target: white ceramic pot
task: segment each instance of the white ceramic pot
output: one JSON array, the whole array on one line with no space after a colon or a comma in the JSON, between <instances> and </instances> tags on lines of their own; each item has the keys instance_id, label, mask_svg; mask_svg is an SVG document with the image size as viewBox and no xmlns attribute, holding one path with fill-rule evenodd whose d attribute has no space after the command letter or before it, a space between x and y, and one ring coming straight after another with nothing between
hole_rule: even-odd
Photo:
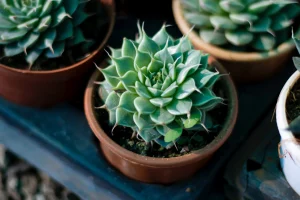
<instances>
[{"instance_id":1,"label":"white ceramic pot","mask_svg":"<svg viewBox=\"0 0 300 200\"><path fill-rule=\"evenodd\" d=\"M292 132L286 130L288 123L286 113L286 101L291 89L300 78L300 74L297 70L289 79L286 83L281 92L277 103L276 110L276 119L278 128L281 138L281 150L280 154L283 156L280 160L282 169L287 180L292 188L300 195L300 145L296 141L296 139L292 133Z\"/></svg>"}]
</instances>

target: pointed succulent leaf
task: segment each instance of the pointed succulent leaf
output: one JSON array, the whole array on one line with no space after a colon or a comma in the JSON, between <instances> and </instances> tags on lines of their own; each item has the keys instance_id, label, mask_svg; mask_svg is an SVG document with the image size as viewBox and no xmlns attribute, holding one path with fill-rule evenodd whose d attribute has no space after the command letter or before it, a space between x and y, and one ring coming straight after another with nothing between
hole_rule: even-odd
<instances>
[{"instance_id":1,"label":"pointed succulent leaf","mask_svg":"<svg viewBox=\"0 0 300 200\"><path fill-rule=\"evenodd\" d=\"M232 21L237 24L242 25L249 24L249 27L253 22L254 21L258 20L258 16L253 14L247 13L231 13L229 16Z\"/></svg>"},{"instance_id":2,"label":"pointed succulent leaf","mask_svg":"<svg viewBox=\"0 0 300 200\"><path fill-rule=\"evenodd\" d=\"M162 68L164 64L160 61L154 58L152 58L150 63L149 64L147 68L148 71L152 73L157 72Z\"/></svg>"},{"instance_id":3,"label":"pointed succulent leaf","mask_svg":"<svg viewBox=\"0 0 300 200\"><path fill-rule=\"evenodd\" d=\"M221 14L222 12L222 10L220 6L219 5L219 0L199 0L199 4L201 8L205 11L210 13Z\"/></svg>"},{"instance_id":4,"label":"pointed succulent leaf","mask_svg":"<svg viewBox=\"0 0 300 200\"><path fill-rule=\"evenodd\" d=\"M270 50L274 47L276 42L275 38L271 35L269 34L261 34L260 36L256 38L252 44L253 47L258 50L262 51L266 51Z\"/></svg>"},{"instance_id":5,"label":"pointed succulent leaf","mask_svg":"<svg viewBox=\"0 0 300 200\"><path fill-rule=\"evenodd\" d=\"M215 29L220 30L220 29L223 30L233 30L237 28L237 25L234 23L233 22L230 18L223 16L211 16L210 19L211 24L213 25Z\"/></svg>"},{"instance_id":6,"label":"pointed succulent leaf","mask_svg":"<svg viewBox=\"0 0 300 200\"><path fill-rule=\"evenodd\" d=\"M127 90L133 93L136 93L135 86L136 81L138 81L138 76L136 72L134 71L128 71L125 75L120 78L121 81L126 89Z\"/></svg>"},{"instance_id":7,"label":"pointed succulent leaf","mask_svg":"<svg viewBox=\"0 0 300 200\"><path fill-rule=\"evenodd\" d=\"M209 19L209 15L207 15L200 13L190 12L186 12L185 11L184 16L187 21L188 22L193 25L195 25L195 27L200 27L198 28L202 27L211 26L211 23Z\"/></svg>"},{"instance_id":8,"label":"pointed succulent leaf","mask_svg":"<svg viewBox=\"0 0 300 200\"><path fill-rule=\"evenodd\" d=\"M218 103L223 100L222 99L222 98L216 96L210 89L204 88L201 91L201 93L193 93L191 96L192 101L193 105L193 106L197 106L200 107L206 104L210 103L214 103L216 100Z\"/></svg>"},{"instance_id":9,"label":"pointed succulent leaf","mask_svg":"<svg viewBox=\"0 0 300 200\"><path fill-rule=\"evenodd\" d=\"M251 32L249 32L241 30L237 31L236 30L234 31L226 32L225 35L226 39L231 43L237 46L242 46L248 44L253 40L254 36Z\"/></svg>"},{"instance_id":10,"label":"pointed succulent leaf","mask_svg":"<svg viewBox=\"0 0 300 200\"><path fill-rule=\"evenodd\" d=\"M188 129L193 127L197 124L202 120L202 114L201 110L198 110L200 109L194 107L191 111L190 115L183 121L184 127L184 128Z\"/></svg>"},{"instance_id":11,"label":"pointed succulent leaf","mask_svg":"<svg viewBox=\"0 0 300 200\"><path fill-rule=\"evenodd\" d=\"M299 54L300 54L300 39L295 36L293 32L292 33L292 37L293 39Z\"/></svg>"},{"instance_id":12,"label":"pointed succulent leaf","mask_svg":"<svg viewBox=\"0 0 300 200\"><path fill-rule=\"evenodd\" d=\"M5 56L14 56L19 54L23 52L25 50L16 43L14 43L12 44L6 45L4 48L4 52Z\"/></svg>"},{"instance_id":13,"label":"pointed succulent leaf","mask_svg":"<svg viewBox=\"0 0 300 200\"><path fill-rule=\"evenodd\" d=\"M241 2L234 0L222 0L224 1L220 1L220 7L225 11L231 13L235 13L243 11L245 8L245 4L244 4Z\"/></svg>"},{"instance_id":14,"label":"pointed succulent leaf","mask_svg":"<svg viewBox=\"0 0 300 200\"><path fill-rule=\"evenodd\" d=\"M65 42L63 41L59 41L61 42L55 42L52 47L52 49L47 49L45 53L45 56L48 58L55 58L59 57L63 54L65 47Z\"/></svg>"},{"instance_id":15,"label":"pointed succulent leaf","mask_svg":"<svg viewBox=\"0 0 300 200\"><path fill-rule=\"evenodd\" d=\"M163 97L172 97L175 93L178 87L179 86L175 83L177 82L173 82L169 87L165 89L163 93L160 95Z\"/></svg>"},{"instance_id":16,"label":"pointed succulent leaf","mask_svg":"<svg viewBox=\"0 0 300 200\"><path fill-rule=\"evenodd\" d=\"M162 50L158 51L154 56L155 58L160 59L163 64L166 65L164 64L174 63L174 61L171 55L168 50L168 46L165 46Z\"/></svg>"},{"instance_id":17,"label":"pointed succulent leaf","mask_svg":"<svg viewBox=\"0 0 300 200\"><path fill-rule=\"evenodd\" d=\"M65 40L72 37L73 35L73 25L71 21L72 20L65 20L62 24L60 24L58 28L61 31L57 32L57 35L56 40L58 41Z\"/></svg>"},{"instance_id":18,"label":"pointed succulent leaf","mask_svg":"<svg viewBox=\"0 0 300 200\"><path fill-rule=\"evenodd\" d=\"M184 65L183 64L184 68L183 67L181 71L180 69L180 71L177 78L177 84L179 85L183 83L187 78L187 76L194 73L198 69L199 65L200 64L195 64L197 65L191 65L187 67Z\"/></svg>"},{"instance_id":19,"label":"pointed succulent leaf","mask_svg":"<svg viewBox=\"0 0 300 200\"><path fill-rule=\"evenodd\" d=\"M150 117L153 122L159 125L169 124L170 123L175 119L175 115L173 115L166 110L167 109L162 108L158 108L157 110L156 108L156 111L150 114Z\"/></svg>"},{"instance_id":20,"label":"pointed succulent leaf","mask_svg":"<svg viewBox=\"0 0 300 200\"><path fill-rule=\"evenodd\" d=\"M104 75L105 79L112 87L116 87L119 84L118 75L116 68L114 65L111 65L101 70L102 74Z\"/></svg>"},{"instance_id":21,"label":"pointed succulent leaf","mask_svg":"<svg viewBox=\"0 0 300 200\"><path fill-rule=\"evenodd\" d=\"M69 15L72 15L76 10L80 2L78 1L80 0L64 0L64 4L66 11Z\"/></svg>"},{"instance_id":22,"label":"pointed succulent leaf","mask_svg":"<svg viewBox=\"0 0 300 200\"><path fill-rule=\"evenodd\" d=\"M300 58L298 57L293 57L293 61L296 68L300 73Z\"/></svg>"},{"instance_id":23,"label":"pointed succulent leaf","mask_svg":"<svg viewBox=\"0 0 300 200\"><path fill-rule=\"evenodd\" d=\"M119 125L129 127L134 127L135 125L133 118L133 113L129 112L122 108L117 108L116 111L116 124Z\"/></svg>"},{"instance_id":24,"label":"pointed succulent leaf","mask_svg":"<svg viewBox=\"0 0 300 200\"><path fill-rule=\"evenodd\" d=\"M126 38L123 39L122 50L122 56L124 57L128 57L135 58L136 50L135 46L133 44L133 42L132 42Z\"/></svg>"},{"instance_id":25,"label":"pointed succulent leaf","mask_svg":"<svg viewBox=\"0 0 300 200\"><path fill-rule=\"evenodd\" d=\"M37 41L40 35L39 33L34 33L34 32L30 34L29 34L26 36L22 38L23 39L18 42L18 46L23 48L23 49L26 53L27 48L28 48L35 44Z\"/></svg>"},{"instance_id":26,"label":"pointed succulent leaf","mask_svg":"<svg viewBox=\"0 0 300 200\"><path fill-rule=\"evenodd\" d=\"M173 45L173 40L166 30L166 26L165 25L153 36L152 40L155 41L156 44L159 45L160 49L163 49L166 45L167 47Z\"/></svg>"},{"instance_id":27,"label":"pointed succulent leaf","mask_svg":"<svg viewBox=\"0 0 300 200\"><path fill-rule=\"evenodd\" d=\"M25 60L26 58L26 62L30 65L28 66L32 66L37 59L39 58L43 51L39 49L35 49L33 50L32 50L27 54Z\"/></svg>"},{"instance_id":28,"label":"pointed succulent leaf","mask_svg":"<svg viewBox=\"0 0 300 200\"><path fill-rule=\"evenodd\" d=\"M118 58L112 58L113 61L119 75L119 76L123 76L129 71L135 71L134 66L134 60L132 58L128 57L122 57Z\"/></svg>"},{"instance_id":29,"label":"pointed succulent leaf","mask_svg":"<svg viewBox=\"0 0 300 200\"><path fill-rule=\"evenodd\" d=\"M166 107L169 113L171 113L173 115L180 115L189 114L191 110L193 103L191 99L189 98L185 98L187 99L175 99Z\"/></svg>"},{"instance_id":30,"label":"pointed succulent leaf","mask_svg":"<svg viewBox=\"0 0 300 200\"><path fill-rule=\"evenodd\" d=\"M148 53L151 53L149 54L153 55L160 50L159 46L157 45L155 41L153 41L143 30L143 35L142 40L138 47L138 50Z\"/></svg>"},{"instance_id":31,"label":"pointed succulent leaf","mask_svg":"<svg viewBox=\"0 0 300 200\"><path fill-rule=\"evenodd\" d=\"M86 42L86 38L85 38L81 29L77 27L78 28L74 28L73 33L73 35L68 41L69 46L71 47L75 45L79 45L78 44Z\"/></svg>"},{"instance_id":32,"label":"pointed succulent leaf","mask_svg":"<svg viewBox=\"0 0 300 200\"><path fill-rule=\"evenodd\" d=\"M186 58L185 64L187 67L192 66L196 66L200 64L201 58L202 56L200 51L198 50L190 50L187 55L187 60ZM197 70L194 70L190 71L188 75L190 75L196 71Z\"/></svg>"},{"instance_id":33,"label":"pointed succulent leaf","mask_svg":"<svg viewBox=\"0 0 300 200\"><path fill-rule=\"evenodd\" d=\"M198 89L200 89L206 86L206 84L208 84L210 80L214 80L213 83L219 78L219 73L217 72L213 72L206 69L203 70L198 70L194 73L192 77L193 77L195 81L196 79L196 85Z\"/></svg>"},{"instance_id":34,"label":"pointed succulent leaf","mask_svg":"<svg viewBox=\"0 0 300 200\"><path fill-rule=\"evenodd\" d=\"M151 96L156 97L161 96L163 92L162 90L152 87L149 87L147 88L151 95Z\"/></svg>"},{"instance_id":35,"label":"pointed succulent leaf","mask_svg":"<svg viewBox=\"0 0 300 200\"><path fill-rule=\"evenodd\" d=\"M174 122L167 125L167 126L169 130L168 131L165 135L164 137L164 141L167 142L172 142L174 141L182 135L183 128L178 123Z\"/></svg>"},{"instance_id":36,"label":"pointed succulent leaf","mask_svg":"<svg viewBox=\"0 0 300 200\"><path fill-rule=\"evenodd\" d=\"M193 93L193 92L197 90L196 84L194 79L193 78L189 78L183 82L177 89L175 96L175 98L179 99L183 99L187 97Z\"/></svg>"},{"instance_id":37,"label":"pointed succulent leaf","mask_svg":"<svg viewBox=\"0 0 300 200\"><path fill-rule=\"evenodd\" d=\"M124 109L129 112L136 112L136 107L135 109L134 101L138 96L135 94L128 91L127 91L123 93L122 94L120 98L119 104L119 108L120 107Z\"/></svg>"},{"instance_id":38,"label":"pointed succulent leaf","mask_svg":"<svg viewBox=\"0 0 300 200\"><path fill-rule=\"evenodd\" d=\"M151 61L151 56L147 53L146 53L136 50L136 56L134 62L139 68L141 68L145 66L148 66Z\"/></svg>"},{"instance_id":39,"label":"pointed succulent leaf","mask_svg":"<svg viewBox=\"0 0 300 200\"><path fill-rule=\"evenodd\" d=\"M164 107L170 103L173 99L171 98L152 98L154 99L150 99L150 101L153 105L161 108Z\"/></svg>"},{"instance_id":40,"label":"pointed succulent leaf","mask_svg":"<svg viewBox=\"0 0 300 200\"><path fill-rule=\"evenodd\" d=\"M135 84L135 88L138 95L144 98L152 98L152 96L150 92L148 91L147 87L138 81L136 81Z\"/></svg>"},{"instance_id":41,"label":"pointed succulent leaf","mask_svg":"<svg viewBox=\"0 0 300 200\"><path fill-rule=\"evenodd\" d=\"M265 17L261 19L252 24L253 25L249 27L249 31L254 32L266 32L270 30L271 24L271 19L267 17Z\"/></svg>"},{"instance_id":42,"label":"pointed succulent leaf","mask_svg":"<svg viewBox=\"0 0 300 200\"><path fill-rule=\"evenodd\" d=\"M155 140L156 143L162 147L166 149L170 149L173 145L174 147L174 142L165 142L163 138L159 138Z\"/></svg>"},{"instance_id":43,"label":"pointed succulent leaf","mask_svg":"<svg viewBox=\"0 0 300 200\"><path fill-rule=\"evenodd\" d=\"M109 110L115 110L119 105L120 99L119 95L115 92L111 92L106 99L105 103L105 107Z\"/></svg>"},{"instance_id":44,"label":"pointed succulent leaf","mask_svg":"<svg viewBox=\"0 0 300 200\"><path fill-rule=\"evenodd\" d=\"M137 97L134 101L134 105L136 109L139 112L137 113L144 114L149 114L153 113L156 109L156 107L149 101L150 100L142 97Z\"/></svg>"},{"instance_id":45,"label":"pointed succulent leaf","mask_svg":"<svg viewBox=\"0 0 300 200\"><path fill-rule=\"evenodd\" d=\"M49 48L51 49L56 37L57 33L55 29L52 29L48 31L40 37L38 42L37 44L37 48L42 50L43 49Z\"/></svg>"},{"instance_id":46,"label":"pointed succulent leaf","mask_svg":"<svg viewBox=\"0 0 300 200\"><path fill-rule=\"evenodd\" d=\"M135 123L139 129L139 130L150 129L151 129L155 127L155 123L153 122L148 114L147 115L143 114L135 113L134 114L133 118Z\"/></svg>"},{"instance_id":47,"label":"pointed succulent leaf","mask_svg":"<svg viewBox=\"0 0 300 200\"><path fill-rule=\"evenodd\" d=\"M279 14L274 16L274 17L273 21L271 25L271 29L274 31L277 31L288 28L289 27L293 24L293 21L290 19L289 19L287 15L283 13L281 13Z\"/></svg>"},{"instance_id":48,"label":"pointed succulent leaf","mask_svg":"<svg viewBox=\"0 0 300 200\"><path fill-rule=\"evenodd\" d=\"M148 143L149 142L157 139L162 136L154 129L143 129L144 130L140 130L138 133L143 139L144 141Z\"/></svg>"},{"instance_id":49,"label":"pointed succulent leaf","mask_svg":"<svg viewBox=\"0 0 300 200\"><path fill-rule=\"evenodd\" d=\"M216 45L222 45L227 43L227 41L224 33L218 31L210 30L201 30L200 33L201 40L202 38L206 43L210 43Z\"/></svg>"}]
</instances>

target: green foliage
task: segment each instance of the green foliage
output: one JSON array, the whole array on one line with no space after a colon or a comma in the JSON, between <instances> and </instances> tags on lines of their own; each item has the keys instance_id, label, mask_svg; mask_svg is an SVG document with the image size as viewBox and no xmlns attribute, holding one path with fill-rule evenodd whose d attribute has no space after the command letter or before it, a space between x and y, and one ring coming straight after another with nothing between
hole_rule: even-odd
<instances>
[{"instance_id":1,"label":"green foliage","mask_svg":"<svg viewBox=\"0 0 300 200\"><path fill-rule=\"evenodd\" d=\"M107 109L110 115L110 121L112 125L119 125L129 127L141 137L146 143L154 141L166 148L171 147L180 137L185 130L198 126L206 128L206 112L210 110L223 101L223 99L215 95L212 90L214 83L218 80L220 76L219 72L213 72L208 69L208 55L194 49L190 43L187 36L175 40L167 33L165 24L152 38L148 36L142 27L138 24L139 32L139 38L135 41L124 38L121 49L112 49L112 53L110 61L111 65L101 71L105 78L105 80L101 86L99 92L100 96L105 103L102 107Z\"/></svg>"},{"instance_id":2,"label":"green foliage","mask_svg":"<svg viewBox=\"0 0 300 200\"><path fill-rule=\"evenodd\" d=\"M229 44L241 47L245 46L250 47L258 51L268 51L276 47L279 43L288 39L288 37L284 38L287 34L282 33L290 31L290 28L293 23L293 19L300 14L300 7L297 3L297 1L289 0L180 0L184 9L184 16L188 22L196 27L199 31L199 35L205 42L217 45L224 45Z\"/></svg>"},{"instance_id":3,"label":"green foliage","mask_svg":"<svg viewBox=\"0 0 300 200\"><path fill-rule=\"evenodd\" d=\"M31 67L42 54L48 58L53 58L60 57L66 48L86 41L79 26L89 16L84 10L86 2L82 2L78 0L0 0L0 44L4 49L5 56L9 57L24 53L25 59Z\"/></svg>"}]
</instances>

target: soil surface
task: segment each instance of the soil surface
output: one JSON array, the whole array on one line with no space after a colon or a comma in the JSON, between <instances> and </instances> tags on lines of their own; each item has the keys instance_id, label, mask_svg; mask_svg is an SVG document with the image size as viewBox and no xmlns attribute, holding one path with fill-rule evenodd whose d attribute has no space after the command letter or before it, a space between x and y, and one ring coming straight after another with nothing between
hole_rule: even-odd
<instances>
[{"instance_id":1,"label":"soil surface","mask_svg":"<svg viewBox=\"0 0 300 200\"><path fill-rule=\"evenodd\" d=\"M289 121L290 122L296 118L296 117L300 116L300 80L298 80L296 84L295 84L291 90L289 95L287 99L286 106L287 113L287 117Z\"/></svg>"}]
</instances>

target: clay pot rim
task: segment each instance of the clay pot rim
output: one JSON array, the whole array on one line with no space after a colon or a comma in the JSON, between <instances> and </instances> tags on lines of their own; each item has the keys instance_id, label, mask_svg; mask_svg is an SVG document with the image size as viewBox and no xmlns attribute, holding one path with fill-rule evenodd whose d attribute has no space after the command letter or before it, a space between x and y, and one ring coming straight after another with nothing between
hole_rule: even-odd
<instances>
[{"instance_id":1,"label":"clay pot rim","mask_svg":"<svg viewBox=\"0 0 300 200\"><path fill-rule=\"evenodd\" d=\"M286 105L287 99L292 89L297 82L300 81L300 73L299 71L295 71L290 77L285 84L281 91L277 101L276 110L276 121L279 133L281 137L281 140L286 140L291 142L287 144L286 143L286 148L290 150L289 151L298 162L300 162L300 151L300 147L297 142L296 138L292 132L285 129L289 126L289 123L287 117L287 112Z\"/></svg>"},{"instance_id":2,"label":"clay pot rim","mask_svg":"<svg viewBox=\"0 0 300 200\"><path fill-rule=\"evenodd\" d=\"M82 60L76 63L66 67L64 67L60 69L49 70L35 71L21 69L17 69L0 63L0 67L1 67L9 71L14 72L26 74L39 75L48 75L60 73L62 72L71 70L78 67L91 60L104 48L112 33L115 24L116 12L115 4L115 0L99 0L104 6L106 11L108 15L108 20L109 26L105 36L98 48L93 51L89 56Z\"/></svg>"},{"instance_id":3,"label":"clay pot rim","mask_svg":"<svg viewBox=\"0 0 300 200\"><path fill-rule=\"evenodd\" d=\"M189 164L207 157L213 154L227 139L231 134L237 119L238 111L238 100L236 88L230 76L223 76L222 79L229 93L228 114L225 120L224 127L213 141L201 149L182 156L170 158L156 158L145 156L140 155L130 151L122 147L111 139L103 130L97 120L95 114L95 110L93 104L94 81L98 79L101 74L97 69L92 76L86 89L84 100L84 108L86 117L90 127L95 135L100 141L102 146L103 144L112 151L117 154L124 159L133 162L137 163L140 165L149 166L155 168L162 168L166 167L170 168L170 166L176 167ZM226 74L227 72L224 67L219 64L216 60L210 57L210 63L214 62L214 64L222 74ZM106 66L105 60L100 66Z\"/></svg>"},{"instance_id":4,"label":"clay pot rim","mask_svg":"<svg viewBox=\"0 0 300 200\"><path fill-rule=\"evenodd\" d=\"M277 48L267 52L239 52L227 50L211 44L204 42L194 30L192 32L191 29L192 28L189 24L185 19L183 15L182 8L180 0L172 0L172 4L173 14L176 22L179 28L184 35L187 35L194 44L194 46L198 46L205 51L206 51L221 59L229 61L233 60L236 61L247 61L247 62L263 60L270 59L277 56L278 54L282 54L289 51L293 50L295 47L293 40L291 39L279 45ZM299 33L300 29L296 32Z\"/></svg>"}]
</instances>

